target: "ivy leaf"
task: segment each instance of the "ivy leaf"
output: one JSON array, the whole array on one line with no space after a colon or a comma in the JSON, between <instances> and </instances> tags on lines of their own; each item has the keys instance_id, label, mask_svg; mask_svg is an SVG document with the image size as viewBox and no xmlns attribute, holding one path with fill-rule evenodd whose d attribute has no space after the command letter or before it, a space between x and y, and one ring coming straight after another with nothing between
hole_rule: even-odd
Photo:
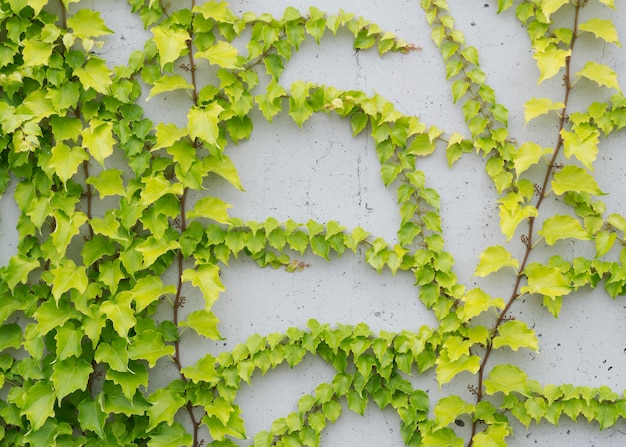
<instances>
[{"instance_id":1,"label":"ivy leaf","mask_svg":"<svg viewBox=\"0 0 626 447\"><path fill-rule=\"evenodd\" d=\"M162 122L156 125L156 144L151 149L152 152L162 148L171 148L172 145L189 134L189 130L186 128L178 128L175 124L169 123L162 123Z\"/></svg>"},{"instance_id":2,"label":"ivy leaf","mask_svg":"<svg viewBox=\"0 0 626 447\"><path fill-rule=\"evenodd\" d=\"M26 257L23 253L19 253L9 259L9 264L2 271L2 278L6 282L10 289L14 289L18 283L27 283L29 273L36 269L40 265L39 261Z\"/></svg>"},{"instance_id":3,"label":"ivy leaf","mask_svg":"<svg viewBox=\"0 0 626 447\"><path fill-rule=\"evenodd\" d=\"M238 51L234 46L227 42L220 40L214 45L203 51L196 52L196 57L207 59L211 64L220 66L222 68L238 70L243 68L238 61Z\"/></svg>"},{"instance_id":4,"label":"ivy leaf","mask_svg":"<svg viewBox=\"0 0 626 447\"><path fill-rule=\"evenodd\" d=\"M76 309L70 306L66 300L61 301L57 304L54 300L49 300L39 306L33 315L37 321L37 329L36 334L39 336L43 336L53 329L64 326L65 322L71 319L80 319L80 314Z\"/></svg>"},{"instance_id":5,"label":"ivy leaf","mask_svg":"<svg viewBox=\"0 0 626 447\"><path fill-rule=\"evenodd\" d=\"M524 103L524 115L526 124L533 119L537 117L550 112L551 111L561 111L565 107L564 103L560 102L554 102L548 98L533 98Z\"/></svg>"},{"instance_id":6,"label":"ivy leaf","mask_svg":"<svg viewBox=\"0 0 626 447\"><path fill-rule=\"evenodd\" d=\"M151 235L147 240L136 246L136 250L142 253L143 257L143 264L144 268L147 268L153 264L161 256L169 251L173 251L180 248L180 242L173 240L169 240L166 238L160 238L158 239Z\"/></svg>"},{"instance_id":7,"label":"ivy leaf","mask_svg":"<svg viewBox=\"0 0 626 447\"><path fill-rule=\"evenodd\" d=\"M8 348L19 349L22 344L22 337L23 339L22 328L17 324L4 324L0 326L0 352L1 352Z\"/></svg>"},{"instance_id":8,"label":"ivy leaf","mask_svg":"<svg viewBox=\"0 0 626 447\"><path fill-rule=\"evenodd\" d=\"M519 268L519 260L512 258L511 254L503 246L490 246L479 255L479 262L474 275L481 277L485 277L492 273L496 272L505 267L511 267L516 270Z\"/></svg>"},{"instance_id":9,"label":"ivy leaf","mask_svg":"<svg viewBox=\"0 0 626 447\"><path fill-rule=\"evenodd\" d=\"M532 57L536 59L540 74L538 84L542 83L542 82L555 76L565 65L567 57L571 55L571 50L565 50L557 48L555 45L549 45L544 51L536 52Z\"/></svg>"},{"instance_id":10,"label":"ivy leaf","mask_svg":"<svg viewBox=\"0 0 626 447\"><path fill-rule=\"evenodd\" d=\"M77 171L82 162L88 160L89 156L83 147L76 146L70 147L63 143L59 143L52 148L52 157L50 158L49 165L54 171L62 182L66 183Z\"/></svg>"},{"instance_id":11,"label":"ivy leaf","mask_svg":"<svg viewBox=\"0 0 626 447\"><path fill-rule=\"evenodd\" d=\"M518 206L510 209L505 206L501 205L499 213L501 230L506 237L507 242L511 239L515 232L518 225L523 221L531 217L537 217L538 213L537 209L533 206L524 206L526 207Z\"/></svg>"},{"instance_id":12,"label":"ivy leaf","mask_svg":"<svg viewBox=\"0 0 626 447\"><path fill-rule=\"evenodd\" d=\"M437 403L434 409L435 420L434 429L437 430L447 426L461 415L464 414L469 414L474 411L474 405L468 403L456 395L452 395L443 398Z\"/></svg>"},{"instance_id":13,"label":"ivy leaf","mask_svg":"<svg viewBox=\"0 0 626 447\"><path fill-rule=\"evenodd\" d=\"M140 312L152 303L158 300L163 295L176 293L176 287L173 285L164 286L162 281L159 276L152 275L144 278L139 279L135 285L130 291L132 298L135 302L136 312Z\"/></svg>"},{"instance_id":14,"label":"ivy leaf","mask_svg":"<svg viewBox=\"0 0 626 447\"><path fill-rule=\"evenodd\" d=\"M592 18L579 26L580 31L593 33L597 39L599 38L609 43L613 43L620 47L621 47L621 43L619 41L617 31L612 21L607 19Z\"/></svg>"},{"instance_id":15,"label":"ivy leaf","mask_svg":"<svg viewBox=\"0 0 626 447\"><path fill-rule=\"evenodd\" d=\"M67 26L72 29L76 36L82 39L89 39L93 37L97 37L113 33L113 31L107 27L104 21L100 16L100 12L88 9L80 9L70 17L67 20Z\"/></svg>"},{"instance_id":16,"label":"ivy leaf","mask_svg":"<svg viewBox=\"0 0 626 447\"><path fill-rule=\"evenodd\" d=\"M505 304L502 298L493 298L479 288L475 288L466 293L462 298L463 306L460 311L460 315L459 316L463 322L466 322L478 315L493 307L503 309Z\"/></svg>"},{"instance_id":17,"label":"ivy leaf","mask_svg":"<svg viewBox=\"0 0 626 447\"><path fill-rule=\"evenodd\" d=\"M473 374L477 373L480 367L480 357L473 355L463 355L454 361L452 361L443 353L437 357L436 362L437 365L436 372L437 381L440 387L447 383L460 373L464 371L468 371Z\"/></svg>"},{"instance_id":18,"label":"ivy leaf","mask_svg":"<svg viewBox=\"0 0 626 447\"><path fill-rule=\"evenodd\" d=\"M192 444L192 437L180 424L175 423L171 426L161 424L155 433L150 433L150 438L147 443L147 447L190 447Z\"/></svg>"},{"instance_id":19,"label":"ivy leaf","mask_svg":"<svg viewBox=\"0 0 626 447\"><path fill-rule=\"evenodd\" d=\"M102 303L100 309L102 313L106 315L108 319L112 321L113 327L120 337L128 340L128 332L136 325L137 321L133 311L130 307L129 303L120 303L108 300Z\"/></svg>"},{"instance_id":20,"label":"ivy leaf","mask_svg":"<svg viewBox=\"0 0 626 447\"><path fill-rule=\"evenodd\" d=\"M155 81L146 100L147 101L159 94L173 91L178 90L193 90L193 85L189 84L181 75L165 75Z\"/></svg>"},{"instance_id":21,"label":"ivy leaf","mask_svg":"<svg viewBox=\"0 0 626 447\"><path fill-rule=\"evenodd\" d=\"M212 312L205 309L200 309L189 314L186 320L181 322L179 326L187 326L194 330L200 335L213 340L221 340L223 339L219 332L218 327L219 320Z\"/></svg>"},{"instance_id":22,"label":"ivy leaf","mask_svg":"<svg viewBox=\"0 0 626 447\"><path fill-rule=\"evenodd\" d=\"M219 136L219 129L218 125L219 121L219 114L224 111L223 107L216 103L212 102L203 108L194 107L190 109L187 116L190 135L193 139L200 139L213 146L217 146L217 140Z\"/></svg>"},{"instance_id":23,"label":"ivy leaf","mask_svg":"<svg viewBox=\"0 0 626 447\"><path fill-rule=\"evenodd\" d=\"M104 439L105 437L104 428L106 419L108 415L103 411L99 403L91 399L84 399L78 405L78 419L80 426L83 430L89 430L97 434L100 439Z\"/></svg>"},{"instance_id":24,"label":"ivy leaf","mask_svg":"<svg viewBox=\"0 0 626 447\"><path fill-rule=\"evenodd\" d=\"M85 293L89 282L87 276L85 266L78 266L70 259L64 259L59 266L51 269L50 271L54 279L52 282L52 294L58 304L61 295L71 289L75 289L81 294Z\"/></svg>"},{"instance_id":25,"label":"ivy leaf","mask_svg":"<svg viewBox=\"0 0 626 447\"><path fill-rule=\"evenodd\" d=\"M97 347L94 358L96 362L109 364L109 369L120 372L129 372L128 363L127 343L124 339L116 337L110 344L106 342L101 342Z\"/></svg>"},{"instance_id":26,"label":"ivy leaf","mask_svg":"<svg viewBox=\"0 0 626 447\"><path fill-rule=\"evenodd\" d=\"M166 345L161 334L155 330L149 329L138 334L133 337L128 348L128 354L130 359L135 360L145 360L150 368L154 368L158 360L165 356L173 356L175 352L175 349L173 345Z\"/></svg>"},{"instance_id":27,"label":"ivy leaf","mask_svg":"<svg viewBox=\"0 0 626 447\"><path fill-rule=\"evenodd\" d=\"M113 147L115 143L113 136L113 126L112 122L107 122L96 119L92 119L89 124L89 128L84 129L82 134L83 138L83 146L88 149L93 157L100 165L104 166L104 160L113 153Z\"/></svg>"},{"instance_id":28,"label":"ivy leaf","mask_svg":"<svg viewBox=\"0 0 626 447\"><path fill-rule=\"evenodd\" d=\"M521 288L521 293L535 293L552 297L557 297L569 294L572 289L570 283L564 276L559 268L550 266L534 263L526 267L524 271L528 279L528 285Z\"/></svg>"},{"instance_id":29,"label":"ivy leaf","mask_svg":"<svg viewBox=\"0 0 626 447\"><path fill-rule=\"evenodd\" d=\"M582 70L576 73L577 78L584 77L596 83L600 86L605 86L616 89L620 94L622 92L617 79L617 73L612 69L606 65L590 61L585 64Z\"/></svg>"},{"instance_id":30,"label":"ivy leaf","mask_svg":"<svg viewBox=\"0 0 626 447\"><path fill-rule=\"evenodd\" d=\"M564 129L560 130L564 145L564 153L569 159L572 155L578 159L588 170L593 170L593 162L595 161L598 151L599 135L599 131L591 125L584 126L580 125L575 132L571 132Z\"/></svg>"},{"instance_id":31,"label":"ivy leaf","mask_svg":"<svg viewBox=\"0 0 626 447\"><path fill-rule=\"evenodd\" d=\"M580 193L587 192L596 195L604 195L594 178L590 174L580 167L568 165L555 174L552 183L552 188L555 194L561 195L569 191Z\"/></svg>"},{"instance_id":32,"label":"ivy leaf","mask_svg":"<svg viewBox=\"0 0 626 447\"><path fill-rule=\"evenodd\" d=\"M63 112L69 108L76 106L80 97L80 93L79 84L76 82L67 82L56 88L49 88L46 94L46 98L50 99L54 108L59 112Z\"/></svg>"},{"instance_id":33,"label":"ivy leaf","mask_svg":"<svg viewBox=\"0 0 626 447\"><path fill-rule=\"evenodd\" d=\"M56 392L56 396L59 404L64 397L77 390L86 390L90 375L93 370L91 364L83 359L74 357L71 357L64 360L59 361L54 364L51 379L54 385Z\"/></svg>"},{"instance_id":34,"label":"ivy leaf","mask_svg":"<svg viewBox=\"0 0 626 447\"><path fill-rule=\"evenodd\" d=\"M549 20L551 14L555 13L557 11L564 5L569 3L569 0L541 0L541 8L547 20Z\"/></svg>"},{"instance_id":35,"label":"ivy leaf","mask_svg":"<svg viewBox=\"0 0 626 447\"><path fill-rule=\"evenodd\" d=\"M95 187L99 194L100 198L116 195L123 196L126 194L121 176L122 175L122 171L118 169L105 169L97 176L90 176L85 182Z\"/></svg>"},{"instance_id":36,"label":"ivy leaf","mask_svg":"<svg viewBox=\"0 0 626 447\"><path fill-rule=\"evenodd\" d=\"M156 26L151 28L154 38L153 38L158 50L160 65L162 69L169 63L174 61L180 57L187 48L187 42L190 38L189 33L181 28L165 28L160 26Z\"/></svg>"},{"instance_id":37,"label":"ivy leaf","mask_svg":"<svg viewBox=\"0 0 626 447\"><path fill-rule=\"evenodd\" d=\"M176 412L187 402L179 393L166 388L162 388L157 390L147 398L152 405L147 412L150 421L146 431L149 432L162 422L166 422L167 426L172 426Z\"/></svg>"},{"instance_id":38,"label":"ivy leaf","mask_svg":"<svg viewBox=\"0 0 626 447\"><path fill-rule=\"evenodd\" d=\"M183 185L180 183L172 183L164 177L162 173L161 174L150 177L145 181L145 185L141 192L140 199L140 205L146 207L154 202L163 196L167 194L181 195L183 192Z\"/></svg>"},{"instance_id":39,"label":"ivy leaf","mask_svg":"<svg viewBox=\"0 0 626 447\"><path fill-rule=\"evenodd\" d=\"M74 73L79 79L85 89L92 88L98 93L107 94L112 83L112 73L102 59L91 57L84 67L77 68Z\"/></svg>"},{"instance_id":40,"label":"ivy leaf","mask_svg":"<svg viewBox=\"0 0 626 447\"><path fill-rule=\"evenodd\" d=\"M538 351L538 340L534 331L527 327L526 323L521 321L513 320L502 323L498 329L498 333L493 340L493 347L497 349L503 346L509 346L513 351L517 351L520 347L528 348L534 351Z\"/></svg>"},{"instance_id":41,"label":"ivy leaf","mask_svg":"<svg viewBox=\"0 0 626 447\"><path fill-rule=\"evenodd\" d=\"M529 390L527 380L527 374L518 367L511 365L504 365L500 364L495 366L490 373L488 377L484 382L485 390L488 395L493 395L499 392L508 395L513 392L521 394L525 396L529 395Z\"/></svg>"},{"instance_id":42,"label":"ivy leaf","mask_svg":"<svg viewBox=\"0 0 626 447\"><path fill-rule=\"evenodd\" d=\"M227 210L233 206L215 197L202 197L194 206L192 210L187 213L187 218L191 219L196 218L205 218L217 221L217 222L227 224L229 221Z\"/></svg>"},{"instance_id":43,"label":"ivy leaf","mask_svg":"<svg viewBox=\"0 0 626 447\"><path fill-rule=\"evenodd\" d=\"M237 169L229 157L223 154L219 157L214 157L212 156L206 157L202 160L202 164L206 171L213 172L222 177L234 186L241 191L245 191L242 185Z\"/></svg>"},{"instance_id":44,"label":"ivy leaf","mask_svg":"<svg viewBox=\"0 0 626 447\"><path fill-rule=\"evenodd\" d=\"M595 238L596 258L604 256L614 245L617 238L617 235L613 232L605 231L601 231L597 233Z\"/></svg>"},{"instance_id":45,"label":"ivy leaf","mask_svg":"<svg viewBox=\"0 0 626 447\"><path fill-rule=\"evenodd\" d=\"M416 444L427 446L463 447L464 443L463 439L457 436L453 430L449 428L443 428L439 430L430 431L426 431L423 435L422 444Z\"/></svg>"},{"instance_id":46,"label":"ivy leaf","mask_svg":"<svg viewBox=\"0 0 626 447\"><path fill-rule=\"evenodd\" d=\"M39 381L25 390L23 396L23 404L21 407L22 412L30 422L32 430L37 430L42 427L48 418L54 417L55 414L54 409L55 395L54 391L49 383L45 381Z\"/></svg>"},{"instance_id":47,"label":"ivy leaf","mask_svg":"<svg viewBox=\"0 0 626 447\"><path fill-rule=\"evenodd\" d=\"M182 280L186 282L190 280L193 286L200 288L204 296L206 309L210 309L217 299L220 293L224 291L225 289L219 276L219 267L212 264L203 264L194 269L186 269L183 273Z\"/></svg>"},{"instance_id":48,"label":"ivy leaf","mask_svg":"<svg viewBox=\"0 0 626 447\"><path fill-rule=\"evenodd\" d=\"M590 240L590 235L583 228L579 220L571 216L565 215L555 215L545 220L541 230L537 233L544 237L548 245L554 245L555 242L561 239L567 238L571 238L583 240Z\"/></svg>"},{"instance_id":49,"label":"ivy leaf","mask_svg":"<svg viewBox=\"0 0 626 447\"><path fill-rule=\"evenodd\" d=\"M505 424L499 423L497 424L489 425L485 431L477 433L473 438L473 444L477 447L508 447L505 438L512 433Z\"/></svg>"},{"instance_id":50,"label":"ivy leaf","mask_svg":"<svg viewBox=\"0 0 626 447\"><path fill-rule=\"evenodd\" d=\"M221 376L217 373L215 368L216 360L212 355L208 354L191 366L184 367L180 372L188 379L195 383L201 383L216 384L221 380Z\"/></svg>"}]
</instances>

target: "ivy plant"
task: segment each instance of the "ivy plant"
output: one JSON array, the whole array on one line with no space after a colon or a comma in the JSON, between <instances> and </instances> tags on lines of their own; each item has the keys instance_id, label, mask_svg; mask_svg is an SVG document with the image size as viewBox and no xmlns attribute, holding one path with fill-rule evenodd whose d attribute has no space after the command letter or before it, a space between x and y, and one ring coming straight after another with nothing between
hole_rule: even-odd
<instances>
[{"instance_id":1,"label":"ivy plant","mask_svg":"<svg viewBox=\"0 0 626 447\"><path fill-rule=\"evenodd\" d=\"M572 295L598 287L617 300L626 293L626 217L606 205L593 167L605 138L626 126L626 105L615 69L601 59L581 60L579 47L597 42L621 47L611 15L613 0L497 0L498 13L514 16L528 35L540 83L554 83L562 90L559 97L534 97L523 105L523 117L510 115L487 82L477 49L467 44L444 0L421 0L434 45L440 50L453 103L462 111L467 129L441 129L402 113L384 97L300 80L285 87L280 76L305 40L331 39L339 32L352 34L354 49L387 52L412 52L417 48L358 15L286 8L281 16L235 12L226 1L128 0L132 12L140 17L151 38L124 65L112 67L97 53L111 30L90 3L78 0L0 0L0 193L15 182L19 239L18 251L0 271L0 446L237 446L319 446L321 433L347 409L363 415L368 403L395 410L401 422L399 429L406 446L506 446L514 424L557 423L563 418L608 428L626 415L626 401L621 390L564 383L539 383L518 366L493 361L493 351L539 351L537 332L523 320L511 318L511 309L530 299L539 299L555 318ZM279 114L289 115L299 126L318 113L337 115L356 134L366 133L375 145L383 183L397 193L400 222L395 241L388 241L362 228L347 228L338 221L247 221L229 216L230 204L215 195L211 183L217 177L244 190L228 148L251 137L256 119L271 121ZM407 271L414 275L417 299L438 318L436 327L376 333L364 324L349 325L315 321L277 333L254 334L231 350L205 355L191 365L181 359L181 335L188 330L213 341L221 339L218 317L212 310L225 288L219 274L235 257L249 257L262 266L296 273L305 266L301 257L313 254L331 262L347 250L362 254L373 270ZM428 172L420 171L420 159L443 150L451 167L463 157L480 157L498 194L497 207L505 243L484 248L476 261L475 276L510 275L511 286L495 295L460 282L442 230L439 193L429 185ZM291 412L258 433L248 433L236 397L242 384L283 364L295 367L306 355L317 356L334 368L334 377L300 399ZM184 126L153 122L144 115L142 94L149 99L165 93L188 101ZM435 401L409 379L431 371L442 386L462 373L471 378L466 395L450 394ZM509 133L509 120L544 120L555 125L552 142L516 141ZM605 98L571 107L571 94L595 84ZM182 318L183 287L194 290L204 305ZM564 241L584 247L587 254L566 258L555 250ZM177 371L162 387L149 387L164 363ZM471 433L464 440L455 421L469 417ZM161 301L169 302L170 318L154 318Z\"/></svg>"}]
</instances>

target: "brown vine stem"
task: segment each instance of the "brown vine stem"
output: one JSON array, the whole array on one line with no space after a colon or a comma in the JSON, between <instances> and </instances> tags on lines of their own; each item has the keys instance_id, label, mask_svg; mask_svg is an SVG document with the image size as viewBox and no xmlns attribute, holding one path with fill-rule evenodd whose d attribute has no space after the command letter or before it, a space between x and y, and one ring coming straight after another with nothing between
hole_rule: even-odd
<instances>
[{"instance_id":1,"label":"brown vine stem","mask_svg":"<svg viewBox=\"0 0 626 447\"><path fill-rule=\"evenodd\" d=\"M566 117L569 99L572 86L571 77L571 61L577 37L579 16L580 10L583 5L583 0L577 0L575 7L572 39L569 47L570 53L565 62L565 73L563 77L564 87L564 95L563 106L560 117L556 144L545 174L542 186L538 191L538 196L535 207L538 211L545 198L548 185L554 169L557 157L563 145L563 140L561 134L566 122ZM511 296L498 318L491 333L485 353L478 372L478 385L476 397L476 404L480 403L484 395L483 387L484 375L487 363L493 348L493 340L512 305L520 295L519 290L522 281L525 276L524 271L529 259L533 247L534 225L535 218L530 216L528 228L524 242L526 249L515 282ZM467 447L472 447L473 438L476 433L478 421L474 421L472 425L472 431Z\"/></svg>"},{"instance_id":2,"label":"brown vine stem","mask_svg":"<svg viewBox=\"0 0 626 447\"><path fill-rule=\"evenodd\" d=\"M178 328L179 316L179 312L183 305L185 299L182 294L184 263L184 256L180 248L177 255L177 268L178 272L177 287L173 308L173 324ZM198 101L198 92L196 74L196 68L193 50L193 24L190 24L190 38L187 42L191 79L191 83L193 87L192 96L193 104L196 105ZM202 444L199 439L199 435L200 421L194 413L194 408L190 401L187 401L185 406L193 427L193 447L198 447ZM182 195L179 199L180 205L180 230L181 236L187 228L186 217L186 201L188 188L184 188ZM183 367L181 357L180 342L178 338L174 343L175 351L173 359L178 370L181 378L184 382L188 381L182 372ZM200 147L200 143L196 140L192 143L196 150ZM195 6L195 0L191 0L191 11Z\"/></svg>"}]
</instances>

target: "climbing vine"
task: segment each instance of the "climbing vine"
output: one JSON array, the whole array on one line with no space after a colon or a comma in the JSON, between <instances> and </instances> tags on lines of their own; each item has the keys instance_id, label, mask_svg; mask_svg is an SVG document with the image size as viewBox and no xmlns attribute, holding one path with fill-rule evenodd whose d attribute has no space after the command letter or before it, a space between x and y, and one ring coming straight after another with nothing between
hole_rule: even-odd
<instances>
[{"instance_id":1,"label":"climbing vine","mask_svg":"<svg viewBox=\"0 0 626 447\"><path fill-rule=\"evenodd\" d=\"M561 97L534 97L524 104L524 124L537 119L556 122L552 143L518 142L508 132L509 114L487 82L476 48L467 45L444 0L420 0L434 42L441 52L453 102L461 109L467 130L440 129L400 112L384 97L300 80L285 87L280 76L306 39L331 39L339 32L350 33L357 50L410 53L419 49L353 13L287 8L281 17L254 13L235 14L227 2L128 0L152 37L121 66L110 67L97 51L112 32L98 12L79 0L0 0L0 192L14 182L18 216L19 250L0 271L0 446L234 446L246 439L255 446L318 446L323 429L340 417L344 407L362 415L369 403L396 411L401 421L399 429L406 446L506 446L514 423L557 423L563 417L609 427L626 415L623 393L604 387L538 383L517 365L493 363L494 350L539 350L536 331L509 313L527 297L541 299L546 311L557 317L568 295L600 286L614 299L626 294L626 217L599 200L604 195L592 171L603 139L626 126L626 104L615 71L600 59L581 60L579 48L593 39L621 47L610 13L614 0L497 0L498 13L514 15L527 32L541 83L560 84ZM227 148L251 137L255 119L287 114L300 126L317 113L338 115L357 134L366 133L375 144L383 183L397 192L400 222L395 243L338 222L247 221L229 216L230 204L215 196L210 184L216 176L244 190ZM205 355L191 365L182 356L181 337L186 330L215 341L222 337L213 307L225 288L219 274L235 257L249 257L262 266L296 273L304 267L302 256L313 254L331 262L347 250L360 253L375 271L412 271L418 300L437 317L438 326L376 334L364 324L332 326L312 319L305 328L292 327L281 333L255 334L229 351ZM497 191L500 228L507 242L485 248L478 257L475 277L510 274L512 285L497 298L478 287L466 288L454 273L454 258L445 248L438 192L429 186L428 173L420 170L420 160L444 150L449 164L478 153ZM242 384L283 364L295 367L307 355L318 356L334 368L334 378L300 398L294 410L258 433L247 433L236 397ZM164 93L187 100L186 126L152 122L142 112L142 94L149 100ZM430 370L442 386L463 372L471 381L466 395L448 395L434 402L408 379ZM607 99L574 108L569 103L573 92L595 83ZM589 248L589 257L543 256L564 240ZM156 370L167 361L177 373L158 389L149 386ZM183 318L184 288L195 291L202 305ZM471 420L471 433L463 437L455 423L462 416ZM603 6L601 18L585 13L590 4ZM154 317L162 302L169 303L167 319Z\"/></svg>"}]
</instances>

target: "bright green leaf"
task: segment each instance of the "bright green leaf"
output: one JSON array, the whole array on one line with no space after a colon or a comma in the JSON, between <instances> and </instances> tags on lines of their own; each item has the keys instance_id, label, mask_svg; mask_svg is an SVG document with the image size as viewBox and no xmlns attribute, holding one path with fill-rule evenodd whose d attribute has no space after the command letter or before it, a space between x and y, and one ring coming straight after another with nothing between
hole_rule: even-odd
<instances>
[{"instance_id":1,"label":"bright green leaf","mask_svg":"<svg viewBox=\"0 0 626 447\"><path fill-rule=\"evenodd\" d=\"M508 395L513 392L527 395L529 392L527 381L527 374L518 367L511 365L501 365L503 364L494 366L494 367L489 374L488 378L484 381L485 391L488 395L493 395L499 392Z\"/></svg>"},{"instance_id":2,"label":"bright green leaf","mask_svg":"<svg viewBox=\"0 0 626 447\"><path fill-rule=\"evenodd\" d=\"M74 71L74 73L79 79L85 89L92 88L97 92L104 94L108 93L112 83L112 73L106 65L104 61L98 58L90 58L84 67L79 68Z\"/></svg>"},{"instance_id":3,"label":"bright green leaf","mask_svg":"<svg viewBox=\"0 0 626 447\"><path fill-rule=\"evenodd\" d=\"M228 223L229 218L227 210L233 206L215 197L202 197L187 214L187 218L191 219L196 218L205 218L214 220L220 223Z\"/></svg>"},{"instance_id":4,"label":"bright green leaf","mask_svg":"<svg viewBox=\"0 0 626 447\"><path fill-rule=\"evenodd\" d=\"M538 231L539 235L544 237L548 245L554 245L555 242L561 239L570 238L585 240L590 239L590 235L584 230L579 220L573 217L565 215L555 215L545 220L543 224L542 229Z\"/></svg>"},{"instance_id":5,"label":"bright green leaf","mask_svg":"<svg viewBox=\"0 0 626 447\"><path fill-rule=\"evenodd\" d=\"M540 74L538 83L540 83L555 76L565 65L567 57L571 56L571 50L565 50L557 48L555 45L550 45L543 51L537 52L532 56L536 59Z\"/></svg>"},{"instance_id":6,"label":"bright green leaf","mask_svg":"<svg viewBox=\"0 0 626 447\"><path fill-rule=\"evenodd\" d=\"M200 139L211 145L216 146L220 131L218 126L220 113L224 111L223 107L216 103L213 102L203 108L194 107L190 109L187 116L190 135L193 139Z\"/></svg>"},{"instance_id":7,"label":"bright green leaf","mask_svg":"<svg viewBox=\"0 0 626 447\"><path fill-rule=\"evenodd\" d=\"M238 51L234 46L227 42L220 40L214 45L210 47L205 51L196 52L196 57L207 59L211 64L220 66L220 67L228 69L241 69L242 67L238 61Z\"/></svg>"},{"instance_id":8,"label":"bright green leaf","mask_svg":"<svg viewBox=\"0 0 626 447\"><path fill-rule=\"evenodd\" d=\"M621 89L619 85L616 72L606 65L590 61L585 64L585 67L575 74L579 78L584 77L596 83L600 86L606 86L614 89L621 93Z\"/></svg>"},{"instance_id":9,"label":"bright green leaf","mask_svg":"<svg viewBox=\"0 0 626 447\"><path fill-rule=\"evenodd\" d=\"M560 102L554 102L548 98L533 98L524 103L524 111L525 123L527 123L533 119L537 117L547 113L551 111L561 111L565 107L564 103Z\"/></svg>"},{"instance_id":10,"label":"bright green leaf","mask_svg":"<svg viewBox=\"0 0 626 447\"><path fill-rule=\"evenodd\" d=\"M197 267L197 269L186 269L183 273L182 280L186 282L190 281L196 287L200 288L203 294L205 301L205 309L210 309L219 296L225 289L219 276L219 267L212 264L202 264Z\"/></svg>"},{"instance_id":11,"label":"bright green leaf","mask_svg":"<svg viewBox=\"0 0 626 447\"><path fill-rule=\"evenodd\" d=\"M538 340L534 331L527 327L526 323L521 321L513 320L502 323L498 329L498 332L496 336L493 340L493 347L497 349L503 346L507 346L516 352L521 347L528 348L534 351L538 351Z\"/></svg>"},{"instance_id":12,"label":"bright green leaf","mask_svg":"<svg viewBox=\"0 0 626 447\"><path fill-rule=\"evenodd\" d=\"M528 285L521 288L521 293L535 293L552 297L557 297L569 294L572 288L569 282L558 267L547 266L534 263L526 267L524 271L528 279Z\"/></svg>"},{"instance_id":13,"label":"bright green leaf","mask_svg":"<svg viewBox=\"0 0 626 447\"><path fill-rule=\"evenodd\" d=\"M549 20L551 14L552 14L559 10L564 5L569 3L569 0L541 0L541 8L547 20Z\"/></svg>"},{"instance_id":14,"label":"bright green leaf","mask_svg":"<svg viewBox=\"0 0 626 447\"><path fill-rule=\"evenodd\" d=\"M115 140L113 137L113 122L105 122L98 119L92 119L89 124L89 128L84 129L82 134L83 138L83 146L88 149L93 157L100 165L104 166L104 160L113 153L113 148L115 144Z\"/></svg>"},{"instance_id":15,"label":"bright green leaf","mask_svg":"<svg viewBox=\"0 0 626 447\"><path fill-rule=\"evenodd\" d=\"M512 258L511 254L503 246L491 246L484 250L479 256L479 263L474 274L480 277L484 277L492 273L496 272L505 267L511 267L516 270L519 268L519 260Z\"/></svg>"},{"instance_id":16,"label":"bright green leaf","mask_svg":"<svg viewBox=\"0 0 626 447\"><path fill-rule=\"evenodd\" d=\"M122 171L118 169L105 169L97 176L91 176L87 178L86 183L94 186L99 194L100 198L116 195L123 196L125 195L125 188L121 177Z\"/></svg>"},{"instance_id":17,"label":"bright green leaf","mask_svg":"<svg viewBox=\"0 0 626 447\"><path fill-rule=\"evenodd\" d=\"M89 39L93 37L97 37L113 33L113 31L107 27L104 21L100 16L100 12L86 8L79 10L67 19L67 24L69 28L71 28L76 36L82 39Z\"/></svg>"},{"instance_id":18,"label":"bright green leaf","mask_svg":"<svg viewBox=\"0 0 626 447\"><path fill-rule=\"evenodd\" d=\"M162 388L157 390L149 396L148 400L152 405L147 412L150 422L146 430L148 432L152 431L156 426L162 422L164 422L169 426L173 425L175 413L186 403L184 398L178 393L172 390L166 388Z\"/></svg>"},{"instance_id":19,"label":"bright green leaf","mask_svg":"<svg viewBox=\"0 0 626 447\"><path fill-rule=\"evenodd\" d=\"M54 364L51 379L55 387L57 400L60 404L62 398L77 390L86 390L90 375L93 370L91 364L83 359L71 357L64 360L59 361Z\"/></svg>"},{"instance_id":20,"label":"bright green leaf","mask_svg":"<svg viewBox=\"0 0 626 447\"><path fill-rule=\"evenodd\" d=\"M78 171L78 167L85 161L89 159L89 156L84 148L77 146L71 147L63 143L59 143L51 149L52 155L48 165L52 168L62 182L66 182Z\"/></svg>"},{"instance_id":21,"label":"bright green leaf","mask_svg":"<svg viewBox=\"0 0 626 447\"><path fill-rule=\"evenodd\" d=\"M190 38L189 33L183 29L177 28L168 28L157 26L150 29L154 36L154 41L158 50L161 69L167 64L174 61L183 55L183 53L187 48L187 42Z\"/></svg>"},{"instance_id":22,"label":"bright green leaf","mask_svg":"<svg viewBox=\"0 0 626 447\"><path fill-rule=\"evenodd\" d=\"M618 37L617 31L612 21L607 19L592 18L578 26L580 31L589 32L594 34L596 38L599 38L609 43L613 43L620 47L621 47Z\"/></svg>"},{"instance_id":23,"label":"bright green leaf","mask_svg":"<svg viewBox=\"0 0 626 447\"><path fill-rule=\"evenodd\" d=\"M189 314L186 320L181 322L179 326L186 326L191 328L199 334L212 340L222 340L218 327L219 320L212 312L205 309L197 310Z\"/></svg>"},{"instance_id":24,"label":"bright green leaf","mask_svg":"<svg viewBox=\"0 0 626 447\"><path fill-rule=\"evenodd\" d=\"M189 84L181 75L165 75L155 81L146 100L147 101L159 94L173 91L178 90L193 90L193 85Z\"/></svg>"},{"instance_id":25,"label":"bright green leaf","mask_svg":"<svg viewBox=\"0 0 626 447\"><path fill-rule=\"evenodd\" d=\"M435 423L434 429L437 430L445 427L450 424L462 414L471 414L474 409L474 405L468 403L459 397L454 395L453 395L442 398L434 407Z\"/></svg>"},{"instance_id":26,"label":"bright green leaf","mask_svg":"<svg viewBox=\"0 0 626 447\"><path fill-rule=\"evenodd\" d=\"M463 303L463 307L461 308L459 316L464 323L493 307L501 309L504 308L504 302L502 298L493 298L479 288L475 288L466 293L461 299Z\"/></svg>"},{"instance_id":27,"label":"bright green leaf","mask_svg":"<svg viewBox=\"0 0 626 447\"><path fill-rule=\"evenodd\" d=\"M552 183L552 188L555 194L560 195L564 194L566 192L571 191L580 193L585 192L596 195L605 195L600 189L595 179L586 171L580 167L568 165L555 174Z\"/></svg>"}]
</instances>

